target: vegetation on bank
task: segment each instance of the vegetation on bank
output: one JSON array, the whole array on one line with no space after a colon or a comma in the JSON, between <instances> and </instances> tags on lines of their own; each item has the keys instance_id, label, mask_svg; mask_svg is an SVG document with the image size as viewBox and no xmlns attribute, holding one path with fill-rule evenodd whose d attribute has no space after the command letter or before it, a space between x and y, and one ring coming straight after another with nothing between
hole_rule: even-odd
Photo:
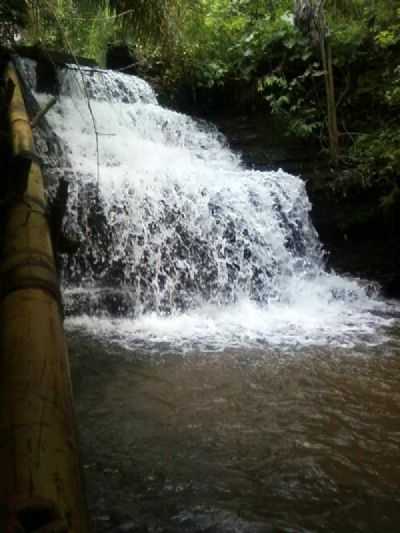
<instances>
[{"instance_id":1,"label":"vegetation on bank","mask_svg":"<svg viewBox=\"0 0 400 533\"><path fill-rule=\"evenodd\" d=\"M74 0L16 0L12 2L0 2L1 39L11 41L16 36L29 43L40 42L47 47L68 50L103 62L107 45L124 42L128 44L145 65L157 66L164 85L169 87L190 86L193 92L245 86L260 109L282 118L288 134L317 141L334 163L352 168L352 178L341 182L340 187L350 189L371 189L377 197L377 208L384 210L397 210L400 196L400 8L393 0Z\"/></svg>"}]
</instances>

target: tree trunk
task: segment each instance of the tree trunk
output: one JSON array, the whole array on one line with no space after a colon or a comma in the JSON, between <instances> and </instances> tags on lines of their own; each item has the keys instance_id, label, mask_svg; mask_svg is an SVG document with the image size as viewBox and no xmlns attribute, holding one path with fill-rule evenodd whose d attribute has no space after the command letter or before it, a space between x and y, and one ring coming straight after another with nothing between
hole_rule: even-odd
<instances>
[{"instance_id":1,"label":"tree trunk","mask_svg":"<svg viewBox=\"0 0 400 533\"><path fill-rule=\"evenodd\" d=\"M330 43L326 36L325 27L325 23L321 15L320 20L319 34L321 58L324 75L327 110L328 136L329 140L329 149L331 157L334 162L337 162L339 154L339 137L337 125L337 115L334 80L332 58L332 51Z\"/></svg>"},{"instance_id":2,"label":"tree trunk","mask_svg":"<svg viewBox=\"0 0 400 533\"><path fill-rule=\"evenodd\" d=\"M327 124L329 144L329 149L332 161L337 162L339 154L339 136L337 124L337 109L335 95L335 89L331 46L328 35L328 27L325 19L324 4L324 0L295 0L295 22L302 32L307 35L315 46L319 46L320 50L322 66L324 73L325 91L327 111ZM333 7L336 13L336 0Z\"/></svg>"},{"instance_id":3,"label":"tree trunk","mask_svg":"<svg viewBox=\"0 0 400 533\"><path fill-rule=\"evenodd\" d=\"M331 125L332 137L331 152L333 155L334 162L335 160L336 162L339 155L339 136L337 124L337 110L335 92L334 77L333 70L332 53L332 49L329 41L326 41L327 56L328 76L328 81L329 89L327 95L327 101L329 100L330 104L331 114Z\"/></svg>"}]
</instances>

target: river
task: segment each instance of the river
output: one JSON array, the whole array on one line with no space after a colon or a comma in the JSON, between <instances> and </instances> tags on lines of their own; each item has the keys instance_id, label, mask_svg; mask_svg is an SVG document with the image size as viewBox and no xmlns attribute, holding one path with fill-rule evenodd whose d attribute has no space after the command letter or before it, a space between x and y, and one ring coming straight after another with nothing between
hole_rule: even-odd
<instances>
[{"instance_id":1,"label":"river","mask_svg":"<svg viewBox=\"0 0 400 533\"><path fill-rule=\"evenodd\" d=\"M90 510L98 531L201 532L369 532L397 532L400 521L400 467L399 460L400 434L400 361L397 342L389 342L379 347L331 348L327 346L298 346L285 351L277 347L176 353L165 345L151 351L130 349L74 329L69 334L75 395Z\"/></svg>"},{"instance_id":2,"label":"river","mask_svg":"<svg viewBox=\"0 0 400 533\"><path fill-rule=\"evenodd\" d=\"M310 204L302 179L282 171L259 172L246 167L214 127L159 106L153 90L141 79L116 73L70 66L59 71L60 97L34 135L48 181L50 199L56 197L60 179L68 182L69 196L63 230L80 244L77 254L61 256L67 332L89 507L97 532L207 533L296 532L398 532L400 522L400 375L398 302L383 299L374 283L338 275L326 269L324 251L310 218ZM20 64L34 95L43 106L51 96L39 92L34 62Z\"/></svg>"}]
</instances>

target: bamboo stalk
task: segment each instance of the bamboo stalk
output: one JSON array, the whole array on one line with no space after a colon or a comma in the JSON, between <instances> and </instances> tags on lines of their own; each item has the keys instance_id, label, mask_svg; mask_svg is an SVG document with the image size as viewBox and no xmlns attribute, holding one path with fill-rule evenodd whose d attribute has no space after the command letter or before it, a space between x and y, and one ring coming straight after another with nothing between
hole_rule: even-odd
<instances>
[{"instance_id":1,"label":"bamboo stalk","mask_svg":"<svg viewBox=\"0 0 400 533\"><path fill-rule=\"evenodd\" d=\"M74 419L69 365L60 309L59 288L47 216L47 207L42 173L36 160L32 158L28 171L26 187L9 208L4 233L2 256L4 260L0 266L0 505L8 508L8 532L44 531L78 533L85 533L89 530L85 500L82 489L78 449ZM32 154L33 146L32 133L17 75L13 66L9 65L4 76L15 85L9 108L9 115L14 156Z\"/></svg>"}]
</instances>

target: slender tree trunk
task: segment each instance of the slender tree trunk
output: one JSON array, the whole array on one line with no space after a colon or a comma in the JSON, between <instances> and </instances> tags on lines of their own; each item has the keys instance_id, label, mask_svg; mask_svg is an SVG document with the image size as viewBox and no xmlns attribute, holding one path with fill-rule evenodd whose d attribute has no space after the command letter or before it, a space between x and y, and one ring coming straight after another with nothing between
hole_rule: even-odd
<instances>
[{"instance_id":1,"label":"slender tree trunk","mask_svg":"<svg viewBox=\"0 0 400 533\"><path fill-rule=\"evenodd\" d=\"M26 2L27 4L28 15L32 22L32 28L33 38L35 42L39 41L41 36L40 19L40 8L38 0L31 0Z\"/></svg>"},{"instance_id":2,"label":"slender tree trunk","mask_svg":"<svg viewBox=\"0 0 400 533\"><path fill-rule=\"evenodd\" d=\"M327 54L328 77L329 85L329 92L326 98L330 100L331 114L332 143L332 145L334 156L334 160L336 161L338 157L339 153L339 136L337 122L337 111L335 91L334 76L333 71L332 50L331 45L329 41L326 42Z\"/></svg>"},{"instance_id":3,"label":"slender tree trunk","mask_svg":"<svg viewBox=\"0 0 400 533\"><path fill-rule=\"evenodd\" d=\"M325 19L325 0L295 0L295 21L300 30L309 37L313 45L320 48L321 61L324 74L326 105L327 111L327 124L329 144L329 149L332 161L337 162L339 154L339 136L337 124L337 110L335 94L335 88L333 68L332 51L331 45L329 39L329 29ZM336 15L337 2L334 0L333 5L333 10Z\"/></svg>"},{"instance_id":4,"label":"slender tree trunk","mask_svg":"<svg viewBox=\"0 0 400 533\"><path fill-rule=\"evenodd\" d=\"M339 153L339 137L337 123L337 114L333 68L332 55L332 49L326 34L326 25L322 11L319 16L318 26L318 30L320 45L321 58L324 75L327 110L328 135L329 141L329 149L331 157L334 162L337 162Z\"/></svg>"}]
</instances>

